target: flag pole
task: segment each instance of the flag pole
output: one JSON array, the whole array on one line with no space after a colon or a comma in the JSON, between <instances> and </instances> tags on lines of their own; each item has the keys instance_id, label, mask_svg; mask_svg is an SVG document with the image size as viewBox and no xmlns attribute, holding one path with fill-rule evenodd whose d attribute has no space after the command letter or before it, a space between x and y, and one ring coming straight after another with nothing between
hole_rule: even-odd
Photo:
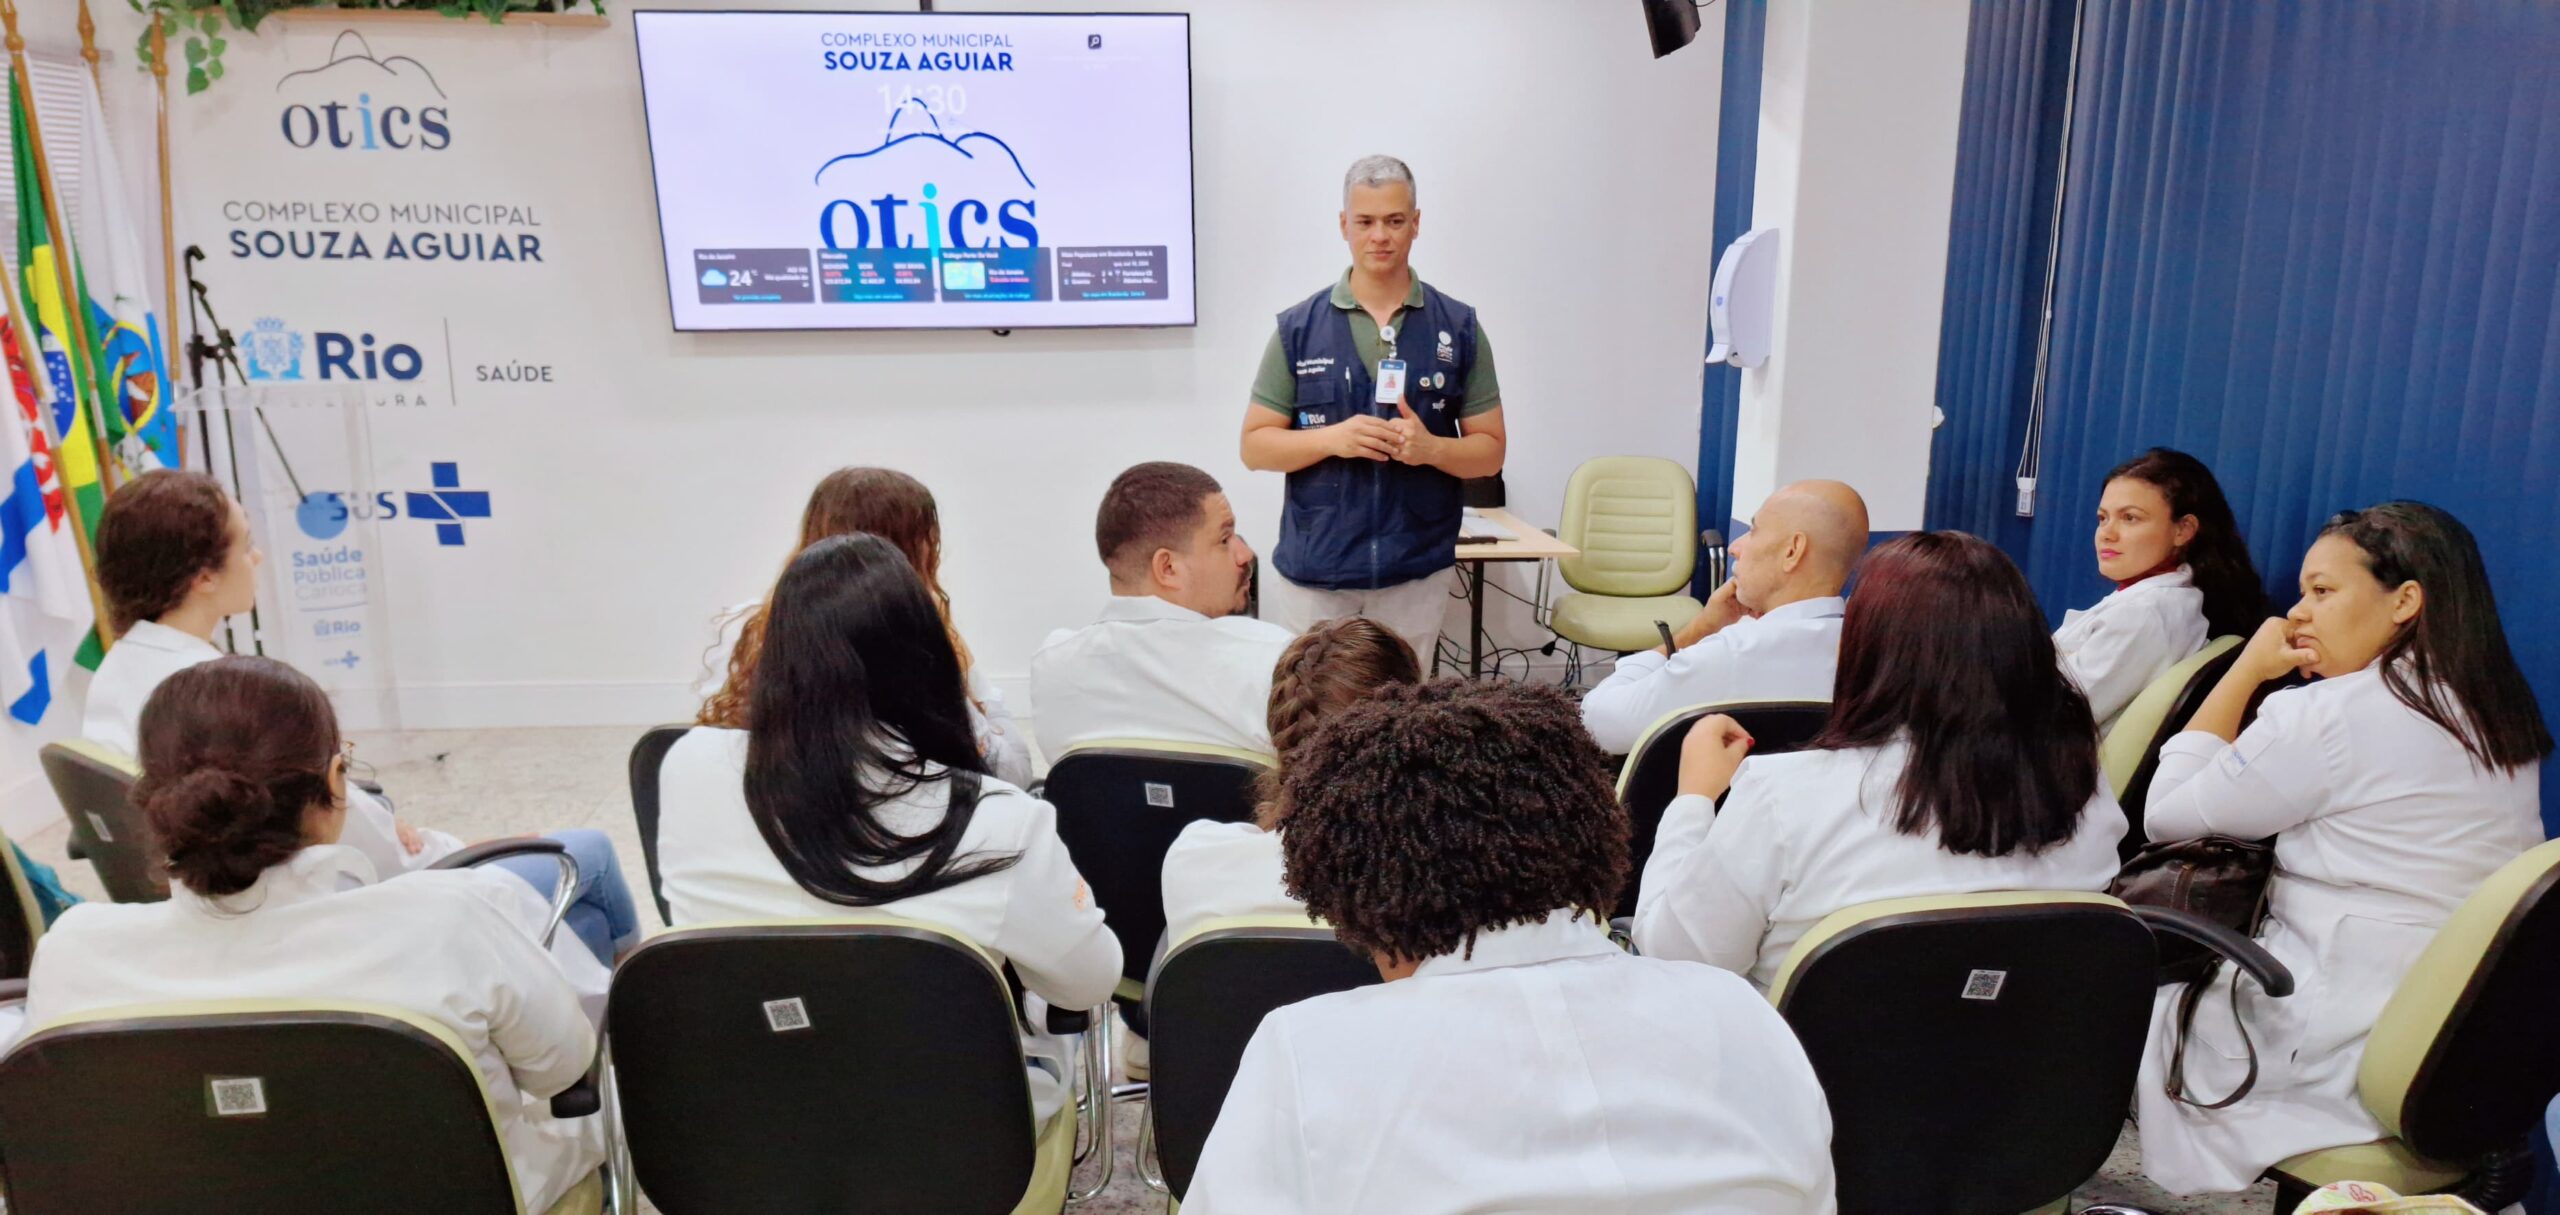
<instances>
[{"instance_id":1,"label":"flag pole","mask_svg":"<svg viewBox=\"0 0 2560 1215\"><path fill-rule=\"evenodd\" d=\"M86 368L92 391L91 427L99 455L98 464L103 488L110 493L120 484L117 455L108 439L103 412L110 404L103 399L103 385L97 376L87 335L86 301L79 289L72 269L76 255L69 241L45 150L14 0L0 0L0 26L4 26L13 83L25 111L27 132L49 238L56 253L55 268L62 295L75 374L74 399L80 392L78 371Z\"/></svg>"},{"instance_id":2,"label":"flag pole","mask_svg":"<svg viewBox=\"0 0 2560 1215\"><path fill-rule=\"evenodd\" d=\"M86 586L95 616L94 626L102 647L111 647L117 638L98 578L96 558L86 521L74 493L61 470L62 436L57 432L48 402L39 401L35 411L39 430L50 445L53 473L81 562ZM18 348L19 359L32 388L46 383L28 314L20 305L15 275L0 273L0 307L6 307L9 336ZM14 374L11 389L14 404Z\"/></svg>"},{"instance_id":3,"label":"flag pole","mask_svg":"<svg viewBox=\"0 0 2560 1215\"><path fill-rule=\"evenodd\" d=\"M92 76L93 85L98 90L103 110L103 82L100 68L101 54L95 42L96 28L89 6L89 0L79 0L77 22L77 29L82 43L81 56L87 63Z\"/></svg>"},{"instance_id":4,"label":"flag pole","mask_svg":"<svg viewBox=\"0 0 2560 1215\"><path fill-rule=\"evenodd\" d=\"M174 406L179 373L177 293L178 255L175 244L171 172L171 152L166 31L158 14L152 14L149 34L156 99L157 145L164 277L163 360L169 383L163 387L166 400ZM187 425L183 413L175 414L178 465L183 468Z\"/></svg>"}]
</instances>

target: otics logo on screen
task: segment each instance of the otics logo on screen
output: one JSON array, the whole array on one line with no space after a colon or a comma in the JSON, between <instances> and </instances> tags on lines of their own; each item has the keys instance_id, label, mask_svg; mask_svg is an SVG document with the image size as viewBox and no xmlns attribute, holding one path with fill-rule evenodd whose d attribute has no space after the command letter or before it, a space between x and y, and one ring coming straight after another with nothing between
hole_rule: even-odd
<instances>
[{"instance_id":1,"label":"otics logo on screen","mask_svg":"<svg viewBox=\"0 0 2560 1215\"><path fill-rule=\"evenodd\" d=\"M417 60L404 54L378 58L362 36L351 30L340 33L324 66L289 73L279 79L275 90L289 99L280 112L279 125L284 141L298 149L375 152L440 151L450 147L452 136L445 94L431 72Z\"/></svg>"},{"instance_id":2,"label":"otics logo on screen","mask_svg":"<svg viewBox=\"0 0 2560 1215\"><path fill-rule=\"evenodd\" d=\"M826 249L911 248L938 255L942 249L1037 248L1035 185L1013 149L1001 137L978 130L950 138L924 102L909 98L894 107L881 143L869 149L835 156L819 166L812 180L837 195L824 202L818 218L819 236Z\"/></svg>"}]
</instances>

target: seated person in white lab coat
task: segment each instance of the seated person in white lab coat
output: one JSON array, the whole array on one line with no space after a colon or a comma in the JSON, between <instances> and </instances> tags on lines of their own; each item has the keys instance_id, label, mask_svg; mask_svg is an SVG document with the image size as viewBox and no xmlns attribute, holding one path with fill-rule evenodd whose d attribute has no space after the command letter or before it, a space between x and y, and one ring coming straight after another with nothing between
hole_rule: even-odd
<instances>
[{"instance_id":1,"label":"seated person in white lab coat","mask_svg":"<svg viewBox=\"0 0 2560 1215\"><path fill-rule=\"evenodd\" d=\"M1196 743L1269 753L1272 748L1265 717L1273 665L1292 634L1276 625L1243 616L1254 553L1236 532L1233 512L1217 481L1196 467L1151 461L1121 472L1105 494L1096 523L1097 548L1109 575L1112 595L1094 624L1053 633L1031 659L1030 688L1040 749L1052 761L1078 742L1118 737Z\"/></svg>"},{"instance_id":2,"label":"seated person in white lab coat","mask_svg":"<svg viewBox=\"0 0 2560 1215\"><path fill-rule=\"evenodd\" d=\"M1278 764L1264 775L1256 821L1232 823L1198 820L1186 826L1169 847L1161 868L1168 943L1179 943L1209 920L1231 917L1300 914L1305 906L1284 889L1280 835L1285 829L1278 792L1279 782L1306 739L1327 719L1384 686L1419 683L1419 662L1411 646L1381 623L1355 616L1324 622L1291 641L1274 671L1268 717Z\"/></svg>"},{"instance_id":3,"label":"seated person in white lab coat","mask_svg":"<svg viewBox=\"0 0 2560 1215\"><path fill-rule=\"evenodd\" d=\"M1881 545L1867 558L1844 622L1837 691L1825 730L1804 751L1747 759L1752 739L1729 717L1702 719L1684 741L1677 798L1666 809L1640 888L1633 938L1647 956L1695 959L1740 973L1765 990L1805 932L1836 910L1883 899L2007 890L2103 890L2115 875L2125 820L2099 773L2096 736L2085 697L2061 674L2034 598L2017 566L1989 543L1958 532L1921 532Z\"/></svg>"},{"instance_id":4,"label":"seated person in white lab coat","mask_svg":"<svg viewBox=\"0 0 2560 1215\"><path fill-rule=\"evenodd\" d=\"M2289 998L2270 998L2223 970L2199 1000L2183 1061L2184 1092L2207 1104L2234 1092L2254 1065L2257 1082L2238 1102L2214 1111L2169 1098L2166 1089L2180 987L2160 991L2137 1095L2144 1172L2173 1193L2245 1189L2268 1166L2300 1153L2384 1137L2356 1093L2364 1045L2385 1003L2434 934L2492 872L2542 840L2538 770L2554 744L2532 692L2512 656L2477 545L2463 524L2431 505L2391 502L2333 517L2302 561L2300 600L2283 619L2266 621L2182 732L2164 746L2147 807L2146 830L2163 842L2213 834L2276 839L2268 915L2257 939L2291 970L2298 986ZM2248 703L2264 683L2300 670L2319 678L2308 686L2270 694L2245 732L2240 728Z\"/></svg>"},{"instance_id":5,"label":"seated person in white lab coat","mask_svg":"<svg viewBox=\"0 0 2560 1215\"><path fill-rule=\"evenodd\" d=\"M1586 693L1582 708L1585 725L1604 751L1615 756L1631 753L1652 724L1669 714L1698 704L1742 700L1827 700L1831 696L1844 602L1841 591L1851 569L1868 544L1866 504L1853 488L1835 481L1806 481L1787 486L1769 497L1757 511L1748 530L1731 544L1732 571L1701 612L1675 630L1676 653L1662 647L1620 658L1610 676Z\"/></svg>"},{"instance_id":6,"label":"seated person in white lab coat","mask_svg":"<svg viewBox=\"0 0 2560 1215\"><path fill-rule=\"evenodd\" d=\"M39 943L30 973L26 1018L33 1029L68 1016L143 1003L237 999L361 1002L397 1007L438 1021L465 1042L485 1078L525 1211L545 1211L605 1159L602 1118L554 1120L543 1102L578 1079L591 1064L609 973L566 932L547 953L539 939L550 909L526 884L509 875L474 870L421 872L381 884L363 854L337 843L348 817L345 755L330 704L319 687L284 663L233 655L191 666L163 681L141 716L141 777L134 796L166 853L173 888L167 902L83 905L67 911Z\"/></svg>"},{"instance_id":7,"label":"seated person in white lab coat","mask_svg":"<svg viewBox=\"0 0 2560 1215\"><path fill-rule=\"evenodd\" d=\"M1000 691L984 674L951 617L951 597L939 581L943 537L937 503L925 485L905 473L883 468L849 467L828 474L813 490L804 509L796 552L830 536L870 533L889 541L909 558L934 599L966 679L972 729L995 777L1027 787L1034 775L1027 732L1009 715ZM715 619L716 634L698 690L704 701L698 723L743 729L764 626L762 601L735 605Z\"/></svg>"},{"instance_id":8,"label":"seated person in white lab coat","mask_svg":"<svg viewBox=\"0 0 2560 1215\"><path fill-rule=\"evenodd\" d=\"M2210 636L2251 634L2268 615L2265 593L2224 494L2209 469L2191 454L2155 447L2111 471L2105 483L2094 540L2098 569L2117 589L2089 608L2069 610L2053 636L2063 667L2087 695L2102 738L2126 707L2153 681L2204 646Z\"/></svg>"},{"instance_id":9,"label":"seated person in white lab coat","mask_svg":"<svg viewBox=\"0 0 2560 1215\"><path fill-rule=\"evenodd\" d=\"M1570 694L1548 686L1452 680L1382 689L1319 726L1293 757L1282 784L1287 882L1348 946L1374 959L1384 984L1310 999L1269 1013L1250 1041L1182 1205L1186 1215L1400 1215L1420 1211L1814 1214L1836 1209L1827 1106L1815 1074L1788 1026L1745 982L1707 966L1627 955L1608 938L1604 917L1627 880L1629 826L1600 753L1583 732Z\"/></svg>"},{"instance_id":10,"label":"seated person in white lab coat","mask_svg":"<svg viewBox=\"0 0 2560 1215\"><path fill-rule=\"evenodd\" d=\"M211 641L225 619L254 609L262 553L251 540L246 515L213 478L193 472L160 469L132 479L110 496L100 517L95 547L100 587L119 634L90 681L84 708L82 736L133 757L137 754L140 714L153 691L176 672L223 656ZM565 845L578 866L579 888L565 924L606 963L639 943L637 910L608 837L598 830L572 828L547 835ZM461 848L463 842L447 833L400 824L386 801L361 787L350 791L348 820L340 842L363 853L383 879L422 869ZM547 856L497 862L549 897L558 879L557 865Z\"/></svg>"},{"instance_id":11,"label":"seated person in white lab coat","mask_svg":"<svg viewBox=\"0 0 2560 1215\"><path fill-rule=\"evenodd\" d=\"M746 729L698 726L673 745L660 768L659 856L674 926L883 913L952 929L1009 962L1027 988L1055 1007L1090 1009L1106 1002L1121 975L1121 951L1055 832L1055 810L992 774L973 734L959 665L937 606L905 555L883 538L865 534L822 539L795 556L769 598ZM1026 1040L1036 1117L1044 1121L1064 1104L1067 1050L1046 1035Z\"/></svg>"}]
</instances>

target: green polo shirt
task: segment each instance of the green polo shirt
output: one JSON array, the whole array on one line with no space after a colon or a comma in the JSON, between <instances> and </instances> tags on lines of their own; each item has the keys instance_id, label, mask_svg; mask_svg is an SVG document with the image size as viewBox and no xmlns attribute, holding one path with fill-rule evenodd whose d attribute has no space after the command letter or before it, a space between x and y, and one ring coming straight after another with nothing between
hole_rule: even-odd
<instances>
[{"instance_id":1,"label":"green polo shirt","mask_svg":"<svg viewBox=\"0 0 2560 1215\"><path fill-rule=\"evenodd\" d=\"M1252 399L1256 403L1285 414L1294 413L1295 378L1287 361L1281 336L1275 324L1253 384ZM1351 271L1346 270L1331 292L1331 304L1347 314L1356 349L1372 372L1387 355L1386 343L1380 338L1378 321L1353 297L1350 287ZM1465 382L1461 417L1476 416L1502 405L1490 342L1481 323L1477 324L1475 355ZM1400 327L1405 312L1422 306L1424 299L1422 281L1415 275L1408 296L1394 318Z\"/></svg>"}]
</instances>

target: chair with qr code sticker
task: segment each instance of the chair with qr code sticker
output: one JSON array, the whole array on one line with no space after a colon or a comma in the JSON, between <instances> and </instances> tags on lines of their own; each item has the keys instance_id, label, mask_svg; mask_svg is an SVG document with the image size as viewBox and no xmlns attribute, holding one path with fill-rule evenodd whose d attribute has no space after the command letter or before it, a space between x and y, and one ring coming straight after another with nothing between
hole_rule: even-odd
<instances>
[{"instance_id":1,"label":"chair with qr code sticker","mask_svg":"<svg viewBox=\"0 0 2560 1215\"><path fill-rule=\"evenodd\" d=\"M1846 908L1820 921L1792 950L1768 994L1797 1034L1830 1102L1839 1208L1843 1215L1919 1211L2031 1212L2065 1199L2098 1171L2119 1139L2146 1043L2156 983L2155 933L2193 934L2260 979L2272 995L2290 991L2290 977L2263 949L2228 929L2163 909L2130 907L2106 895L2078 892L2012 891L1885 900Z\"/></svg>"},{"instance_id":2,"label":"chair with qr code sticker","mask_svg":"<svg viewBox=\"0 0 2560 1215\"><path fill-rule=\"evenodd\" d=\"M405 1009L357 1003L237 1000L128 1006L49 1022L0 1059L0 1169L11 1215L195 1215L207 1211L364 1212L368 1215L526 1215L482 1072L469 1045L442 1022ZM539 1215L600 1215L607 1186L601 1173L589 1173ZM554 1117L603 1117L591 1078L552 1099Z\"/></svg>"},{"instance_id":3,"label":"chair with qr code sticker","mask_svg":"<svg viewBox=\"0 0 2560 1215\"><path fill-rule=\"evenodd\" d=\"M39 751L40 762L70 824L73 855L87 858L113 902L155 902L168 898L167 878L151 846L149 828L130 795L141 773L135 759L85 738L45 744Z\"/></svg>"},{"instance_id":4,"label":"chair with qr code sticker","mask_svg":"<svg viewBox=\"0 0 2560 1215\"><path fill-rule=\"evenodd\" d=\"M1032 1067L1046 1084L1059 1074L1026 1059L1019 1003L998 960L964 937L936 925L849 909L843 918L703 925L652 936L617 968L606 1012L615 1088L637 1189L664 1215L727 1215L732 1212L911 1211L953 1215L1024 1215L1061 1210L1078 1152L1078 1107L1096 1104L1092 1079L1105 1069L1087 1057L1055 1117L1035 1126ZM1081 1034L1091 1014L1051 1009L1045 1030Z\"/></svg>"},{"instance_id":5,"label":"chair with qr code sticker","mask_svg":"<svg viewBox=\"0 0 2560 1215\"><path fill-rule=\"evenodd\" d=\"M1194 820L1237 822L1253 818L1258 781L1274 762L1269 755L1214 746L1116 738L1078 744L1057 758L1039 793L1057 809L1057 832L1122 947L1125 977L1117 996L1132 1027L1144 1033L1144 982L1166 926L1162 897L1162 862L1174 839Z\"/></svg>"}]
</instances>

